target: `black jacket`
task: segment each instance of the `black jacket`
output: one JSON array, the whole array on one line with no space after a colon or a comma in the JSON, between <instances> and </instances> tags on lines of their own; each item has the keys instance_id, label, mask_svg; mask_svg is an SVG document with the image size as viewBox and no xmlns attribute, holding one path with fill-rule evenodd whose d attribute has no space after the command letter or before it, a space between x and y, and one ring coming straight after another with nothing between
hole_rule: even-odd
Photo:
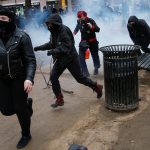
<instances>
[{"instance_id":1,"label":"black jacket","mask_svg":"<svg viewBox=\"0 0 150 150\"><path fill-rule=\"evenodd\" d=\"M81 40L86 40L87 42L91 42L96 41L96 36L95 32L99 32L100 30L100 29L92 18L88 18L88 16L85 20L81 21L77 20L77 24L74 30L74 34L78 34L77 33L80 29L81 35ZM87 23L91 23L92 24L92 28L89 27Z\"/></svg>"},{"instance_id":2,"label":"black jacket","mask_svg":"<svg viewBox=\"0 0 150 150\"><path fill-rule=\"evenodd\" d=\"M38 46L38 49L41 50L48 50L53 49L53 53L52 55L54 59L54 61L57 59L61 65L63 67L67 65L67 64L73 60L73 58L77 56L78 55L76 49L74 45L75 45L75 43L73 35L70 29L66 26L62 24L60 24L58 29L54 34L52 33L50 37L50 41L49 42L44 44L40 46Z\"/></svg>"},{"instance_id":3,"label":"black jacket","mask_svg":"<svg viewBox=\"0 0 150 150\"><path fill-rule=\"evenodd\" d=\"M136 18L135 16L131 16L128 21L128 23L130 22L135 22L135 26L132 27L128 24L127 26L129 33L130 36L134 44L142 46L147 45L150 43L150 28L146 22L145 20Z\"/></svg>"},{"instance_id":4,"label":"black jacket","mask_svg":"<svg viewBox=\"0 0 150 150\"><path fill-rule=\"evenodd\" d=\"M0 78L11 79L15 78L21 75L25 75L25 79L29 80L33 82L34 77L36 68L36 61L32 45L30 37L24 32L16 28L16 29L13 34L10 38L6 45L4 46L2 39L0 37Z\"/></svg>"}]
</instances>

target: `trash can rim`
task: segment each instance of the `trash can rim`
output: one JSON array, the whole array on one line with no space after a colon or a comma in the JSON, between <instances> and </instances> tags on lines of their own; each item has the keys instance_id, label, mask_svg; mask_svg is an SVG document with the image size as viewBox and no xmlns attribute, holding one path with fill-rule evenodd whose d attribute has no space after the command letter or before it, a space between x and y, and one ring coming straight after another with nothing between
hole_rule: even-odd
<instances>
[{"instance_id":1,"label":"trash can rim","mask_svg":"<svg viewBox=\"0 0 150 150\"><path fill-rule=\"evenodd\" d=\"M138 50L141 49L141 46L137 45L129 44L117 44L115 45L109 45L101 47L98 49L102 52L108 52L110 51L106 48L116 47L120 47L118 46L122 47L120 46L132 47L132 49L127 49L130 51L134 50ZM117 51L121 51L119 50L114 50Z\"/></svg>"}]
</instances>

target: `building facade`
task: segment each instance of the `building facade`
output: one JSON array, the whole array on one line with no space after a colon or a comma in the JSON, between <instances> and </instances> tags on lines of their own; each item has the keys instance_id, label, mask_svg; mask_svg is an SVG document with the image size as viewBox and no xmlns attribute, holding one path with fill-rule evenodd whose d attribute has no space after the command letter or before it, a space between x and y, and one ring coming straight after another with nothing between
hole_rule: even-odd
<instances>
[{"instance_id":1,"label":"building facade","mask_svg":"<svg viewBox=\"0 0 150 150\"><path fill-rule=\"evenodd\" d=\"M31 6L35 8L40 8L42 10L45 5L48 9L52 10L50 9L56 8L57 10L61 9L66 11L66 10L70 12L73 11L77 11L79 8L80 0L31 0ZM13 11L14 11L18 14L23 14L25 7L25 0L1 0L0 3L0 5L2 5L11 9L13 9Z\"/></svg>"},{"instance_id":2,"label":"building facade","mask_svg":"<svg viewBox=\"0 0 150 150\"><path fill-rule=\"evenodd\" d=\"M0 3L1 5L6 6L23 5L25 6L25 0L1 0ZM42 7L48 5L46 4L54 3L58 3L58 0L31 0L31 2L32 6L36 5L40 5L41 8L44 8Z\"/></svg>"},{"instance_id":3,"label":"building facade","mask_svg":"<svg viewBox=\"0 0 150 150\"><path fill-rule=\"evenodd\" d=\"M67 7L67 0L31 0L31 7L34 8L40 8L42 10L45 5L48 9L50 9L54 8L59 9L59 8L66 9ZM25 0L1 0L0 3L0 5L2 5L11 9L17 13L22 14L24 13L25 5Z\"/></svg>"}]
</instances>

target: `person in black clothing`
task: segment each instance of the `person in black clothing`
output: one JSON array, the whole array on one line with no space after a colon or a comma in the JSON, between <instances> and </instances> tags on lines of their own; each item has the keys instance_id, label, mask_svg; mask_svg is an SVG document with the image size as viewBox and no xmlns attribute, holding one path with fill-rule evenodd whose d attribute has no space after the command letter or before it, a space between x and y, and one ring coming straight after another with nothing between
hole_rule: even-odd
<instances>
[{"instance_id":1,"label":"person in black clothing","mask_svg":"<svg viewBox=\"0 0 150 150\"><path fill-rule=\"evenodd\" d=\"M35 73L36 67L36 62L34 53L31 41L29 36L25 33L17 28L14 22L15 22L15 16L12 12L0 5L0 112L4 115L9 116L15 114L17 115L22 131L22 136L17 145L18 149L23 147L27 145L31 139L30 129L31 117L33 112L32 107L32 100L31 98L27 99L28 95L28 94L32 89L33 81Z\"/></svg>"},{"instance_id":2,"label":"person in black clothing","mask_svg":"<svg viewBox=\"0 0 150 150\"><path fill-rule=\"evenodd\" d=\"M97 98L100 98L102 95L102 90L103 86L98 84L85 76L82 74L79 62L79 57L74 45L75 43L73 35L71 31L67 26L63 25L61 17L57 14L54 14L50 16L46 22L47 27L48 29L51 33L50 41L47 43L40 46L35 47L34 49L35 51L42 50L49 50L47 53L48 56L52 55L55 63L54 64L53 68L50 75L50 79L52 84L52 88L54 93L56 97L57 98L55 103L51 105L52 107L63 106L64 104L63 96L61 90L59 80L60 75L64 72L65 69L68 69L76 80L80 83L90 87L91 88L97 93Z\"/></svg>"},{"instance_id":3,"label":"person in black clothing","mask_svg":"<svg viewBox=\"0 0 150 150\"><path fill-rule=\"evenodd\" d=\"M150 48L148 48L148 47L150 43L150 28L146 22L145 20L141 19L139 19L135 16L130 16L128 20L127 28L129 32L129 34L132 40L135 45L140 45L143 52L148 53L150 53ZM139 51L139 55L141 55L141 51Z\"/></svg>"},{"instance_id":4,"label":"person in black clothing","mask_svg":"<svg viewBox=\"0 0 150 150\"><path fill-rule=\"evenodd\" d=\"M100 29L92 18L88 18L87 15L88 14L84 11L78 11L77 16L78 17L77 24L74 30L74 35L76 35L80 29L81 35L81 41L79 45L79 55L81 68L83 73L87 76L89 76L89 72L85 61L85 52L88 47L90 50L94 65L94 75L96 75L98 74L98 70L100 67L100 61L98 53L98 41L97 41L95 32L99 32L100 30Z\"/></svg>"}]
</instances>

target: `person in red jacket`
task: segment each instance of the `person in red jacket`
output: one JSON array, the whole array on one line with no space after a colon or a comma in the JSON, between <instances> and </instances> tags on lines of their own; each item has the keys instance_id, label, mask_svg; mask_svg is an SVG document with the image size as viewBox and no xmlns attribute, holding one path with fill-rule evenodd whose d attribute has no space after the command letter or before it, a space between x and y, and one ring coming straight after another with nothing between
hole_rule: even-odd
<instances>
[{"instance_id":1,"label":"person in red jacket","mask_svg":"<svg viewBox=\"0 0 150 150\"><path fill-rule=\"evenodd\" d=\"M87 13L84 11L78 11L77 15L78 21L77 19L77 24L74 30L74 35L76 35L80 29L81 35L81 41L79 45L79 55L81 68L84 75L89 76L89 72L85 61L85 53L87 48L91 49L90 50L94 65L94 75L96 75L98 74L98 70L100 67L100 61L98 53L98 42L96 36L96 32L99 32L100 30L100 29L92 18L87 17Z\"/></svg>"}]
</instances>

